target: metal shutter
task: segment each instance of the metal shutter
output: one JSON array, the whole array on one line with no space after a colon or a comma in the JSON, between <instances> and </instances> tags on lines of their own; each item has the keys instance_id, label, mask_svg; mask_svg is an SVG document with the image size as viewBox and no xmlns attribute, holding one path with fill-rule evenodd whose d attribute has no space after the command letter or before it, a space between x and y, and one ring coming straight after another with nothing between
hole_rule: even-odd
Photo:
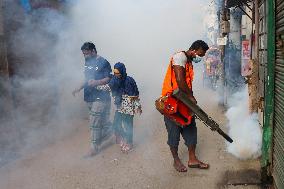
<instances>
[{"instance_id":1,"label":"metal shutter","mask_svg":"<svg viewBox=\"0 0 284 189\"><path fill-rule=\"evenodd\" d=\"M273 148L273 177L275 182L275 186L279 189L284 189L284 0L276 0L276 10L275 14L276 22L276 39L277 43L276 48L276 52L275 75L275 92L274 103L275 101L274 108L274 117L273 140L274 145Z\"/></svg>"}]
</instances>

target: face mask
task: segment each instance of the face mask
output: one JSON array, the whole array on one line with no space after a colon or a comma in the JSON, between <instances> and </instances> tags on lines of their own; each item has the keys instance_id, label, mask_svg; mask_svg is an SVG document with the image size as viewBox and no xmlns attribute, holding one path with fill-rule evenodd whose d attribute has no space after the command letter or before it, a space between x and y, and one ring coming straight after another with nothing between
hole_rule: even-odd
<instances>
[{"instance_id":1,"label":"face mask","mask_svg":"<svg viewBox=\"0 0 284 189\"><path fill-rule=\"evenodd\" d=\"M87 61L91 60L93 56L91 55L86 55L85 56L84 55L85 61Z\"/></svg>"},{"instance_id":2,"label":"face mask","mask_svg":"<svg viewBox=\"0 0 284 189\"><path fill-rule=\"evenodd\" d=\"M86 60L88 60L92 58L93 57L95 57L95 55L91 53L86 53L88 54L84 54L85 61Z\"/></svg>"},{"instance_id":3,"label":"face mask","mask_svg":"<svg viewBox=\"0 0 284 189\"><path fill-rule=\"evenodd\" d=\"M191 60L195 63L199 63L202 59L203 58L197 55L195 56L197 57L195 57Z\"/></svg>"}]
</instances>

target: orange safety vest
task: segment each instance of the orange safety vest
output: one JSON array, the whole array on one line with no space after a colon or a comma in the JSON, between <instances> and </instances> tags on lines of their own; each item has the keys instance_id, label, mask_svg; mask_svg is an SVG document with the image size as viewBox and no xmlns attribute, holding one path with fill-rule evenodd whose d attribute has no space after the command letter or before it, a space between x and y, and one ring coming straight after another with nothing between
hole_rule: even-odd
<instances>
[{"instance_id":1,"label":"orange safety vest","mask_svg":"<svg viewBox=\"0 0 284 189\"><path fill-rule=\"evenodd\" d=\"M178 88L178 86L173 68L173 57L171 57L170 63L167 69L167 71L163 82L162 93L162 94L160 95L165 96L169 94L172 94L173 91ZM189 88L192 89L192 83L194 75L193 67L191 62L188 61L185 65L185 67L186 77L185 75L186 82Z\"/></svg>"},{"instance_id":2,"label":"orange safety vest","mask_svg":"<svg viewBox=\"0 0 284 189\"><path fill-rule=\"evenodd\" d=\"M178 124L178 125L185 126L189 125L191 123L193 114L191 110L184 104L180 101L172 97L171 95L174 90L178 88L178 86L173 68L173 57L171 57L170 63L167 70L164 80L162 90L162 96L169 96L165 99L164 103L165 108L164 115ZM186 82L189 88L192 89L192 83L194 74L193 69L192 63L188 61L185 65L185 69L186 77L185 75Z\"/></svg>"}]
</instances>

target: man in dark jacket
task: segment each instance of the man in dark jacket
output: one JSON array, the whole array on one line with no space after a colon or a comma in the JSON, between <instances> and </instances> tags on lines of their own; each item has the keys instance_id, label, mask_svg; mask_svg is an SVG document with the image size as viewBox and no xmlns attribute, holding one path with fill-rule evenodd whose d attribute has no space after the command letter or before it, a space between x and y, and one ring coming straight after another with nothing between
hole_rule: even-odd
<instances>
[{"instance_id":1,"label":"man in dark jacket","mask_svg":"<svg viewBox=\"0 0 284 189\"><path fill-rule=\"evenodd\" d=\"M77 88L73 92L73 96L84 88L84 100L87 104L89 109L90 119L90 124L92 145L88 156L92 156L97 154L99 152L99 148L102 141L111 136L111 130L110 132L109 118L111 102L110 92L106 91L97 90L95 86L107 84L109 82L111 75L111 67L109 62L105 59L97 54L96 48L94 44L90 42L87 42L82 45L81 49L83 54L85 58L85 72L84 70L85 77L85 81Z\"/></svg>"}]
</instances>

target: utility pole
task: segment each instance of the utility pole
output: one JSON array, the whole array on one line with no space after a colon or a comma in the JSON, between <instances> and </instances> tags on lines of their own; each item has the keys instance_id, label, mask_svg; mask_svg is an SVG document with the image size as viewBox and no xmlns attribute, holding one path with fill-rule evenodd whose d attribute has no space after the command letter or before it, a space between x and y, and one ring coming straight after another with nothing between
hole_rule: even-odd
<instances>
[{"instance_id":1,"label":"utility pole","mask_svg":"<svg viewBox=\"0 0 284 189\"><path fill-rule=\"evenodd\" d=\"M230 24L228 20L230 20L230 16L229 9L227 9L227 0L221 0L221 6L218 14L219 24L220 37L224 39L222 40L227 40L227 38L226 37L229 32L230 28ZM225 106L227 103L227 99L226 84L227 86L226 79L226 68L224 59L225 57L225 50L226 42L224 45L220 45L221 57L222 66L221 75L221 80L220 95L220 99L219 104Z\"/></svg>"}]
</instances>

